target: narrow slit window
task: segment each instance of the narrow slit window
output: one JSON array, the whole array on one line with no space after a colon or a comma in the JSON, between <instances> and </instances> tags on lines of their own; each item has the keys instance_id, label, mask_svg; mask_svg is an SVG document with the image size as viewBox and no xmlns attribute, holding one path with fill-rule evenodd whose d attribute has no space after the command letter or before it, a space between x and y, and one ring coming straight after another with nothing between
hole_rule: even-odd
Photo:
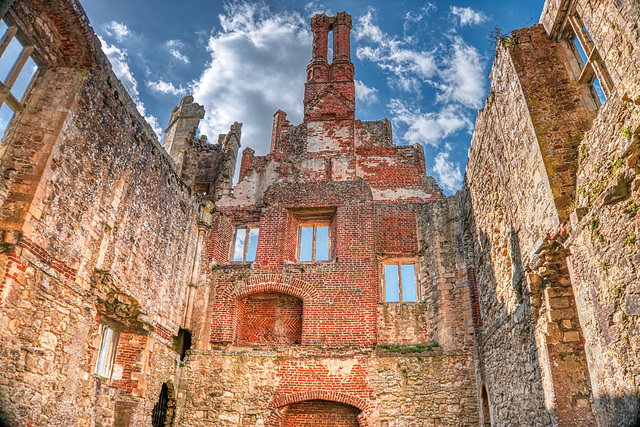
<instances>
[{"instance_id":1,"label":"narrow slit window","mask_svg":"<svg viewBox=\"0 0 640 427\"><path fill-rule=\"evenodd\" d=\"M102 323L101 328L101 340L95 372L96 375L106 378L110 378L113 366L115 355L115 350L117 345L118 333L116 330Z\"/></svg>"},{"instance_id":2,"label":"narrow slit window","mask_svg":"<svg viewBox=\"0 0 640 427\"><path fill-rule=\"evenodd\" d=\"M416 302L418 298L416 286L415 263L393 262L384 264L384 286L385 302Z\"/></svg>"},{"instance_id":3,"label":"narrow slit window","mask_svg":"<svg viewBox=\"0 0 640 427\"><path fill-rule=\"evenodd\" d=\"M304 262L323 261L329 261L330 247L329 224L324 222L307 223L300 226L299 231L299 260Z\"/></svg>"},{"instance_id":4,"label":"narrow slit window","mask_svg":"<svg viewBox=\"0 0 640 427\"><path fill-rule=\"evenodd\" d=\"M257 227L244 226L236 228L232 260L235 262L252 262L255 260L259 235L259 228Z\"/></svg>"}]
</instances>

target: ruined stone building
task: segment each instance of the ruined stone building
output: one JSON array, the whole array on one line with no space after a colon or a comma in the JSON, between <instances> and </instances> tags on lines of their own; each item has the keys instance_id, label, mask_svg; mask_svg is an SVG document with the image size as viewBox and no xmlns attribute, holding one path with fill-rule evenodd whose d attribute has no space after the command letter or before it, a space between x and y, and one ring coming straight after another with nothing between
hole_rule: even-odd
<instances>
[{"instance_id":1,"label":"ruined stone building","mask_svg":"<svg viewBox=\"0 0 640 427\"><path fill-rule=\"evenodd\" d=\"M422 146L394 146L390 121L356 120L353 64L350 59L351 17L345 13L312 18L313 44L305 89L303 123L291 124L282 110L274 114L270 153L259 157L250 149L242 150L238 184L231 183L241 141L241 125L236 123L213 144L195 134L205 109L187 96L172 112L162 147L114 74L77 0L18 0L0 2L5 31L0 52L15 38L24 48L8 78L0 84L0 102L15 113L0 145L0 415L9 426L248 426L256 427L555 426L632 426L638 422L640 406L640 167L640 5L634 0L547 0L538 25L515 31L499 41L491 75L492 89L476 121L463 190L448 198L427 174ZM32 80L23 78L29 60L39 67ZM597 80L608 99L601 105L592 85ZM328 32L333 32L333 62L327 63Z\"/></svg>"}]
</instances>

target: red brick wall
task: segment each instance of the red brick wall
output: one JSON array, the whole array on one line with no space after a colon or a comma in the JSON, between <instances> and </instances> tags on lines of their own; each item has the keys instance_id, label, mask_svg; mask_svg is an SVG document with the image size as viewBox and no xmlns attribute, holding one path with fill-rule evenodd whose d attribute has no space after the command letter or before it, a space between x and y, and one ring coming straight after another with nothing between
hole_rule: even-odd
<instances>
[{"instance_id":1,"label":"red brick wall","mask_svg":"<svg viewBox=\"0 0 640 427\"><path fill-rule=\"evenodd\" d=\"M266 346L278 344L300 344L301 340L303 303L301 299L284 294L268 292L250 295L238 301L238 322L237 345L255 345Z\"/></svg>"},{"instance_id":2,"label":"red brick wall","mask_svg":"<svg viewBox=\"0 0 640 427\"><path fill-rule=\"evenodd\" d=\"M268 283L273 284L270 290L300 297L298 286L310 286L318 295L307 300L303 297L305 305L301 345L374 345L376 335L376 313L378 272L375 258L374 221L374 211L367 185L359 181L346 182L304 183L279 183L271 186L265 195L265 203L269 206L263 210L260 222L260 235L255 263L243 270L233 263L217 270L216 299L213 311L211 341L216 342L232 342L234 326L238 321L234 308L239 300L255 290L243 294L237 293L239 282L246 282L246 274L256 285ZM328 262L305 263L296 261L296 251L298 235L298 222L292 212L298 208L336 208L332 225L332 259ZM227 237L212 234L212 242L228 239L227 248L233 236L227 233ZM272 282L274 273L282 280L291 280L289 287L282 287L283 283ZM238 216L233 210L229 215Z\"/></svg>"},{"instance_id":3,"label":"red brick wall","mask_svg":"<svg viewBox=\"0 0 640 427\"><path fill-rule=\"evenodd\" d=\"M316 400L312 400L289 405L285 408L283 418L279 427L359 427L357 417L359 410L352 406L328 401Z\"/></svg>"},{"instance_id":4,"label":"red brick wall","mask_svg":"<svg viewBox=\"0 0 640 427\"><path fill-rule=\"evenodd\" d=\"M413 205L402 204L376 205L376 223L377 229L376 238L377 248L379 252L391 255L414 255L418 251L417 230L417 222L415 208Z\"/></svg>"},{"instance_id":5,"label":"red brick wall","mask_svg":"<svg viewBox=\"0 0 640 427\"><path fill-rule=\"evenodd\" d=\"M144 370L146 360L143 360L143 353L145 349L147 341L147 336L131 333L122 332L119 336L117 346L114 364L114 371L117 364L123 366L122 378L112 380L111 385L131 393L139 387L139 381Z\"/></svg>"},{"instance_id":6,"label":"red brick wall","mask_svg":"<svg viewBox=\"0 0 640 427\"><path fill-rule=\"evenodd\" d=\"M207 249L207 254L210 260L212 256L218 263L225 263L230 261L230 249L234 239L235 229L228 216L218 214L213 217L211 236L208 242Z\"/></svg>"},{"instance_id":7,"label":"red brick wall","mask_svg":"<svg viewBox=\"0 0 640 427\"><path fill-rule=\"evenodd\" d=\"M349 404L366 412L370 411L373 406L369 399L373 391L368 381L368 367L366 358L329 358L299 359L284 359L279 369L278 376L283 379L276 388L273 400L273 406L281 406L303 400L316 399L337 401Z\"/></svg>"}]
</instances>

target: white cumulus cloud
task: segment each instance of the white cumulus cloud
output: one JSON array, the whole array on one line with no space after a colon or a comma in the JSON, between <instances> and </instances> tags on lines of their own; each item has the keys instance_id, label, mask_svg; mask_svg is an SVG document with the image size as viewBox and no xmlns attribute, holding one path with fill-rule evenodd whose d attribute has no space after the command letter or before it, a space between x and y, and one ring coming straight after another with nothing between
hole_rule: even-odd
<instances>
[{"instance_id":1,"label":"white cumulus cloud","mask_svg":"<svg viewBox=\"0 0 640 427\"><path fill-rule=\"evenodd\" d=\"M473 25L478 25L486 21L488 18L483 12L474 10L470 7L463 7L451 6L451 13L459 19L460 26Z\"/></svg>"},{"instance_id":2,"label":"white cumulus cloud","mask_svg":"<svg viewBox=\"0 0 640 427\"><path fill-rule=\"evenodd\" d=\"M435 52L430 51L407 48L404 42L384 33L374 22L373 12L369 10L366 14L359 18L354 30L355 40L370 43L369 45L359 45L356 50L356 56L363 61L367 60L376 63L380 68L394 74L389 80L390 84L406 91L419 92L420 85L430 80L437 72Z\"/></svg>"},{"instance_id":3,"label":"white cumulus cloud","mask_svg":"<svg viewBox=\"0 0 640 427\"><path fill-rule=\"evenodd\" d=\"M102 26L102 27L105 32L108 36L113 37L119 42L121 42L126 38L131 35L131 31L129 29L125 24L116 21L112 21Z\"/></svg>"},{"instance_id":4,"label":"white cumulus cloud","mask_svg":"<svg viewBox=\"0 0 640 427\"><path fill-rule=\"evenodd\" d=\"M186 64L190 63L189 58L180 51L184 48L184 43L179 40L168 40L165 44L169 51L169 52L173 57Z\"/></svg>"},{"instance_id":5,"label":"white cumulus cloud","mask_svg":"<svg viewBox=\"0 0 640 427\"><path fill-rule=\"evenodd\" d=\"M273 115L279 108L287 112L289 120L294 124L302 121L302 106L306 64L310 61L312 36L308 28L307 19L295 13L273 13L263 4L240 3L225 6L225 12L219 16L222 30L210 37L207 45L212 58L203 73L193 84L194 99L205 106L206 114L201 126L201 131L213 139L220 133L226 133L234 121L243 122L242 146L251 146L260 154L267 153L269 146Z\"/></svg>"},{"instance_id":6,"label":"white cumulus cloud","mask_svg":"<svg viewBox=\"0 0 640 427\"><path fill-rule=\"evenodd\" d=\"M476 48L465 43L463 39L459 37L454 37L451 48L452 54L446 57L443 63L443 67L440 71L440 76L442 80L438 85L441 91L438 95L438 99L451 102L457 102L467 107L476 109L482 107L485 94L485 70L481 55Z\"/></svg>"},{"instance_id":7,"label":"white cumulus cloud","mask_svg":"<svg viewBox=\"0 0 640 427\"><path fill-rule=\"evenodd\" d=\"M408 105L407 103L397 99L393 99L388 106L394 121L405 125L407 129L402 136L403 140L409 143L419 142L424 145L429 145L434 147L438 147L443 139L452 134L459 131L464 130L470 131L472 127L472 122L462 109L454 105L448 105L437 111L427 112L422 112L419 106L415 105Z\"/></svg>"},{"instance_id":8,"label":"white cumulus cloud","mask_svg":"<svg viewBox=\"0 0 640 427\"><path fill-rule=\"evenodd\" d=\"M447 145L444 151L439 152L434 159L433 173L437 176L438 181L445 191L453 193L462 187L463 177L459 163L449 160L450 151L451 147Z\"/></svg>"},{"instance_id":9,"label":"white cumulus cloud","mask_svg":"<svg viewBox=\"0 0 640 427\"><path fill-rule=\"evenodd\" d=\"M166 82L162 80L156 81L147 81L146 84L151 90L164 94L177 95L187 95L187 89L181 86L177 87L171 82Z\"/></svg>"},{"instance_id":10,"label":"white cumulus cloud","mask_svg":"<svg viewBox=\"0 0 640 427\"><path fill-rule=\"evenodd\" d=\"M356 100L361 102L366 105L371 104L377 101L377 95L378 91L376 88L370 87L361 81L356 79L355 81L355 90Z\"/></svg>"},{"instance_id":11,"label":"white cumulus cloud","mask_svg":"<svg viewBox=\"0 0 640 427\"><path fill-rule=\"evenodd\" d=\"M135 104L138 111L146 120L160 139L163 132L156 117L146 113L146 109L143 103L140 99L140 94L138 90L138 84L132 73L128 62L127 51L114 45L110 45L104 41L101 37L99 37L103 50L110 62L115 75L117 76Z\"/></svg>"}]
</instances>

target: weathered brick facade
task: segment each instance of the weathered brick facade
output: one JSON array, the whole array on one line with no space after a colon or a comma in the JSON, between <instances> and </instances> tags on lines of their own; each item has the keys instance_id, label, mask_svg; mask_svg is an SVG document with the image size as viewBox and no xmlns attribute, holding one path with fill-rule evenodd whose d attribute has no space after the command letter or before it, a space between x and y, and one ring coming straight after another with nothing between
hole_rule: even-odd
<instances>
[{"instance_id":1,"label":"weathered brick facade","mask_svg":"<svg viewBox=\"0 0 640 427\"><path fill-rule=\"evenodd\" d=\"M448 199L426 170L422 146L394 146L390 121L357 121L353 65L350 58L351 17L343 12L332 17L317 15L310 21L314 36L305 89L303 122L293 126L280 109L274 115L270 153L258 157L249 147L242 152L238 184L231 186L241 138L241 124L236 123L212 145L195 132L206 111L187 96L173 111L161 147L113 72L77 0L15 0L3 19L33 45L40 68L0 145L0 417L12 426L188 426L323 427L635 425L640 408L640 286L637 279L640 134L639 29L640 6L631 1L547 0L539 24L514 32L499 43L491 76L493 89L475 124L464 189ZM608 101L601 106L590 83L597 76ZM585 65L575 51L574 37L588 50ZM333 32L333 62L327 62L329 32Z\"/></svg>"}]
</instances>

